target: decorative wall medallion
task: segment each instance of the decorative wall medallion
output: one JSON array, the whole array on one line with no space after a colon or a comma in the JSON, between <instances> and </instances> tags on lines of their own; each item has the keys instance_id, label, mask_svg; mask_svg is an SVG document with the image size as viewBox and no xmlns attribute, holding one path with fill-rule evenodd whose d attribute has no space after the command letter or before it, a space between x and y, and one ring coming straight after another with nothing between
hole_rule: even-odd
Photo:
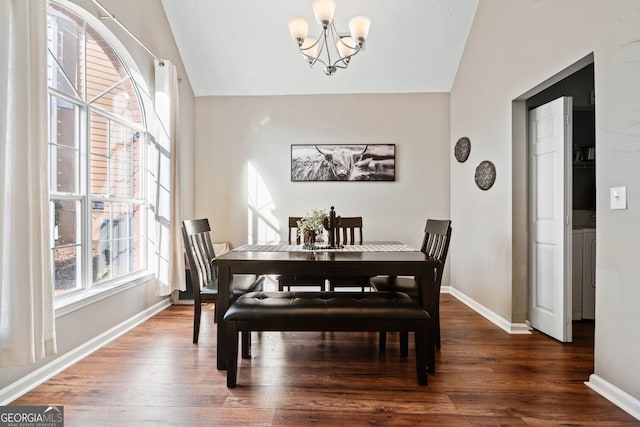
<instances>
[{"instance_id":1,"label":"decorative wall medallion","mask_svg":"<svg viewBox=\"0 0 640 427\"><path fill-rule=\"evenodd\" d=\"M496 176L496 169L494 164L490 161L482 161L477 167L475 173L475 181L478 187L483 190L487 190L491 188L495 182Z\"/></svg>"},{"instance_id":2,"label":"decorative wall medallion","mask_svg":"<svg viewBox=\"0 0 640 427\"><path fill-rule=\"evenodd\" d=\"M471 145L469 137L461 137L457 142L454 149L455 158L456 158L458 162L465 162L468 158L470 153Z\"/></svg>"}]
</instances>

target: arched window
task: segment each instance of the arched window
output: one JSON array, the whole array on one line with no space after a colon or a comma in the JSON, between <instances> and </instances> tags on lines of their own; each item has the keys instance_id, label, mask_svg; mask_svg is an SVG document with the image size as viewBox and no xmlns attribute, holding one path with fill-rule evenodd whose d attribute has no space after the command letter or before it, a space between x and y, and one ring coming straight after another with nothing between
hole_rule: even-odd
<instances>
[{"instance_id":1,"label":"arched window","mask_svg":"<svg viewBox=\"0 0 640 427\"><path fill-rule=\"evenodd\" d=\"M131 274L144 268L144 229L143 170L145 126L144 113L136 82L118 54L98 31L75 13L56 3L48 4L48 53L50 192L53 233L51 240L56 296L64 295Z\"/></svg>"}]
</instances>

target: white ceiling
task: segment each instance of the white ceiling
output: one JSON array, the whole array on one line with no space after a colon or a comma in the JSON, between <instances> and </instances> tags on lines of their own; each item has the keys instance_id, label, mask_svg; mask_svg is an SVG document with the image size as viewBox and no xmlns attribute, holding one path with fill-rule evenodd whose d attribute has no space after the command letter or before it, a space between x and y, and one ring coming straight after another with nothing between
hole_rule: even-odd
<instances>
[{"instance_id":1,"label":"white ceiling","mask_svg":"<svg viewBox=\"0 0 640 427\"><path fill-rule=\"evenodd\" d=\"M307 94L450 92L479 0L338 0L334 19L338 32L348 32L348 21L355 15L365 15L372 19L366 50L353 57L348 70L339 69L334 76L325 76L321 67L310 68L300 54L288 31L288 20L296 15L306 17L310 23L310 37L319 35L319 26L314 20L310 0L161 0L192 86L196 96L292 95Z\"/></svg>"}]
</instances>

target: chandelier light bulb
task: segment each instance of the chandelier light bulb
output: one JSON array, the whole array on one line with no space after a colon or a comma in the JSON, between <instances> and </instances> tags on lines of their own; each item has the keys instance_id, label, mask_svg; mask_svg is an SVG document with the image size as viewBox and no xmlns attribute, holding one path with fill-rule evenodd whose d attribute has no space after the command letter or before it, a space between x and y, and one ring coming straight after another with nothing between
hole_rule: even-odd
<instances>
[{"instance_id":1,"label":"chandelier light bulb","mask_svg":"<svg viewBox=\"0 0 640 427\"><path fill-rule=\"evenodd\" d=\"M356 52L356 48L357 44L355 42L352 37L342 37L336 44L339 53L341 58L345 58L351 56Z\"/></svg>"},{"instance_id":2,"label":"chandelier light bulb","mask_svg":"<svg viewBox=\"0 0 640 427\"><path fill-rule=\"evenodd\" d=\"M310 37L305 38L300 47L301 51L305 57L311 64L314 60L317 56L319 44L316 38ZM307 58L311 56L313 58Z\"/></svg>"},{"instance_id":3,"label":"chandelier light bulb","mask_svg":"<svg viewBox=\"0 0 640 427\"><path fill-rule=\"evenodd\" d=\"M309 22L304 18L300 17L296 17L289 20L289 28L290 34L293 40L297 41L299 43L307 37L309 29Z\"/></svg>"},{"instance_id":4,"label":"chandelier light bulb","mask_svg":"<svg viewBox=\"0 0 640 427\"><path fill-rule=\"evenodd\" d=\"M317 22L323 26L323 28L327 28L328 24L332 22L333 20L336 5L334 0L313 0L312 6L314 13L315 18Z\"/></svg>"},{"instance_id":5,"label":"chandelier light bulb","mask_svg":"<svg viewBox=\"0 0 640 427\"><path fill-rule=\"evenodd\" d=\"M365 16L356 16L350 20L348 24L351 36L355 41L356 39L361 47L368 35L369 29L371 24L371 20Z\"/></svg>"}]
</instances>

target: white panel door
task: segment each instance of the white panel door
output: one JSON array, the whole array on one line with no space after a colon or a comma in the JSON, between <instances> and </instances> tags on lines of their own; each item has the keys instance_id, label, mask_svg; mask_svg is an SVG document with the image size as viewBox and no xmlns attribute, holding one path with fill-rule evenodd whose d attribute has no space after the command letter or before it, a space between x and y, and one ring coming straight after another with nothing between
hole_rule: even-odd
<instances>
[{"instance_id":1,"label":"white panel door","mask_svg":"<svg viewBox=\"0 0 640 427\"><path fill-rule=\"evenodd\" d=\"M562 97L529 111L529 155L529 273L528 316L532 327L562 342L572 342L571 322L572 306L571 283L571 184L571 107L572 101L570 97Z\"/></svg>"}]
</instances>

